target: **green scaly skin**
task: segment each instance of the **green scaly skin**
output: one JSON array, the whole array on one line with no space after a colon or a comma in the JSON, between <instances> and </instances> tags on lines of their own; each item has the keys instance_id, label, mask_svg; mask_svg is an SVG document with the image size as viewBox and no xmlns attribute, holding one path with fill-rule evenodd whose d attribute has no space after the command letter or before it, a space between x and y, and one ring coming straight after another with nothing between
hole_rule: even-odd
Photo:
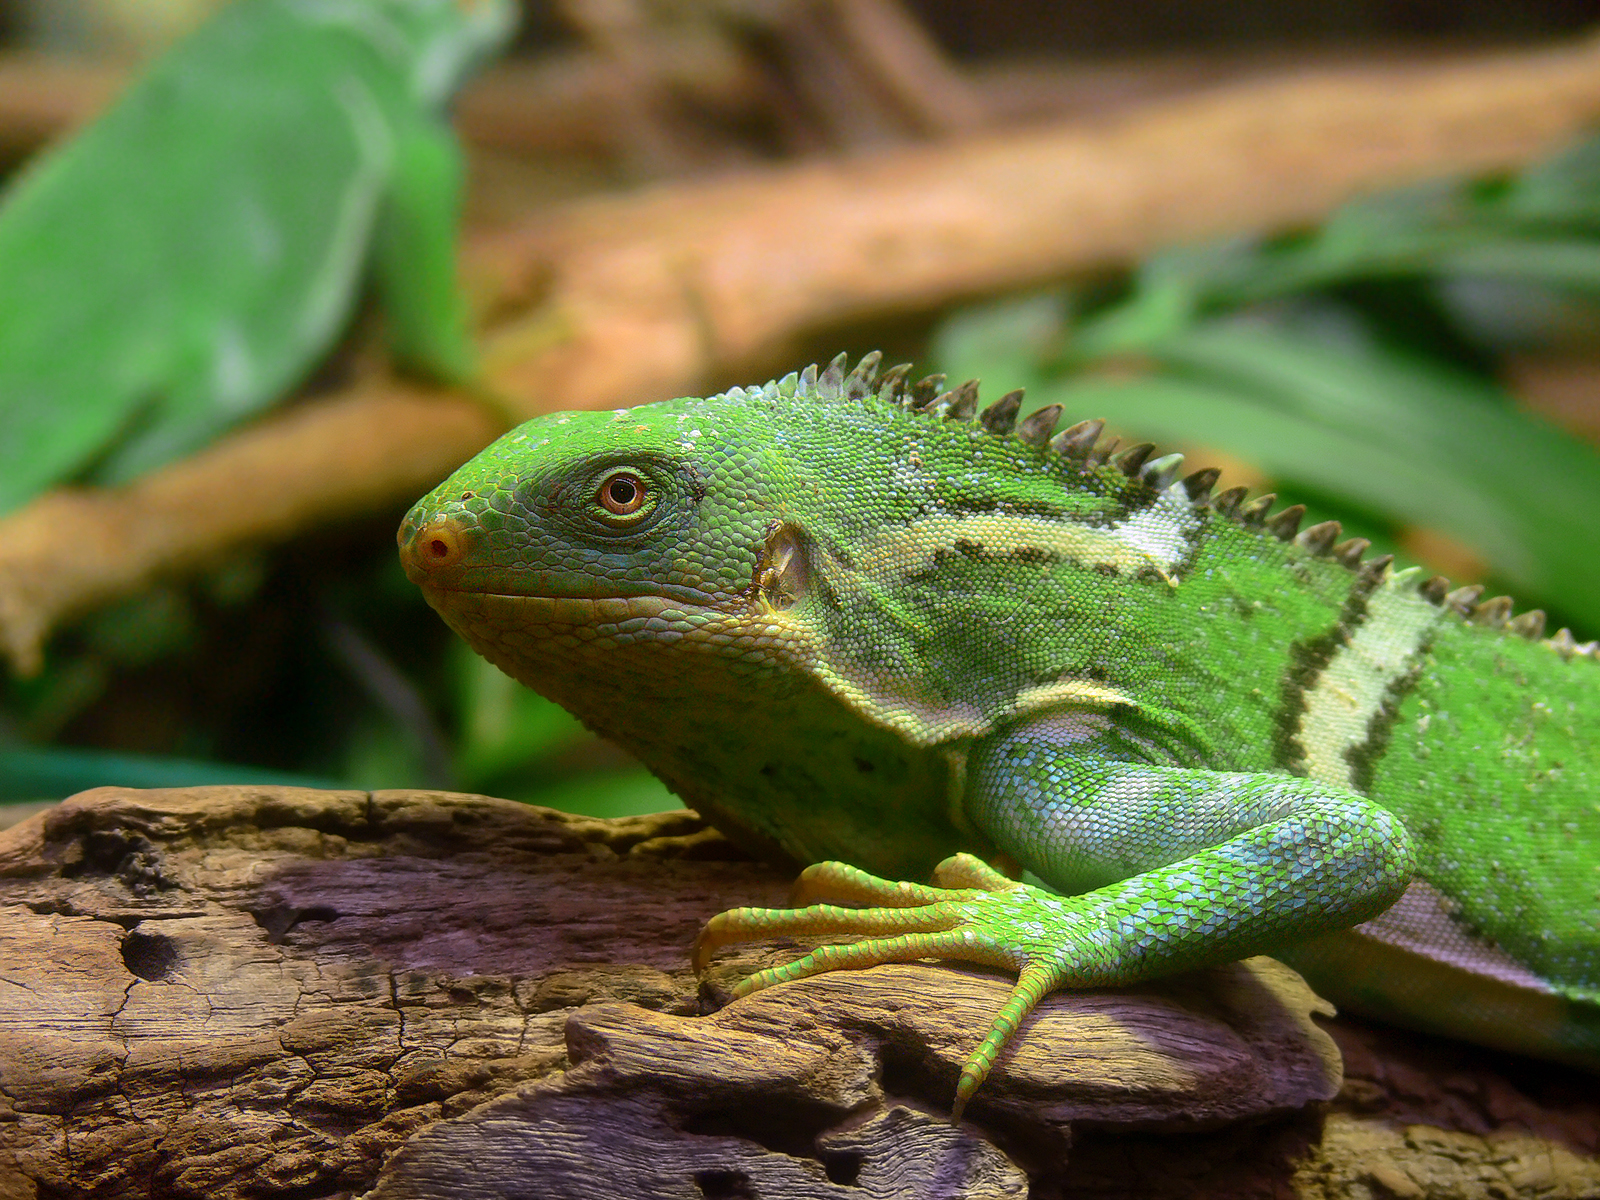
<instances>
[{"instance_id":1,"label":"green scaly skin","mask_svg":"<svg viewBox=\"0 0 1600 1200\"><path fill-rule=\"evenodd\" d=\"M719 829L757 850L807 862L796 910L735 909L712 919L695 947L697 966L726 942L798 933L862 936L745 980L739 994L820 971L936 956L1015 969L1018 986L966 1064L956 1091L959 1114L1032 1004L1052 989L1126 983L1263 952L1283 953L1332 998L1416 1026L1600 1069L1600 748L1584 731L1600 706L1600 666L1565 633L1543 641L1541 613L1510 619L1508 605L1370 560L1331 523L1296 534L1298 509L1267 517L1270 496L1245 504L1240 488L1213 496L1214 470L1178 478L1178 459L1097 447L1098 422L1050 436L1058 410L1017 421L1015 393L977 415L975 386L906 385L904 367L878 378L875 354L847 375L843 358L772 385L606 413L554 414L511 431L421 500L401 528L402 559L432 606L483 655L629 749ZM1030 874L1018 883L983 862L1007 861Z\"/></svg>"}]
</instances>

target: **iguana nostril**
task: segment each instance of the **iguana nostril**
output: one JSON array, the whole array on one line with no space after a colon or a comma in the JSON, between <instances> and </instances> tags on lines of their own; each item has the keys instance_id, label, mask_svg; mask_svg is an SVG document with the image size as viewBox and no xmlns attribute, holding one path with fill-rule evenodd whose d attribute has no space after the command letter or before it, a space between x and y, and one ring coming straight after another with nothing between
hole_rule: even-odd
<instances>
[{"instance_id":1,"label":"iguana nostril","mask_svg":"<svg viewBox=\"0 0 1600 1200\"><path fill-rule=\"evenodd\" d=\"M465 555L465 538L459 524L450 517L436 517L416 529L402 545L401 555L406 566L424 574L440 571L458 564Z\"/></svg>"}]
</instances>

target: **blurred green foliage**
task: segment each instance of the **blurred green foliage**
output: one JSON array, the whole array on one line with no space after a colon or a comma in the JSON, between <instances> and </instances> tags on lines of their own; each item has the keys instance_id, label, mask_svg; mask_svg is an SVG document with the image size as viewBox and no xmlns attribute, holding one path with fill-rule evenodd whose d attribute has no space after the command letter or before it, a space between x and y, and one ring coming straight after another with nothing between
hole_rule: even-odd
<instances>
[{"instance_id":1,"label":"blurred green foliage","mask_svg":"<svg viewBox=\"0 0 1600 1200\"><path fill-rule=\"evenodd\" d=\"M455 268L462 157L443 110L460 83L513 34L518 7L509 0L462 6L450 0L368 0L364 17L334 16L282 0L231 3L146 68L103 113L27 162L0 191L0 514L63 482L123 483L195 451L295 390L340 339L365 288L379 297L396 360L428 377L467 384L476 370Z\"/></svg>"},{"instance_id":2,"label":"blurred green foliage","mask_svg":"<svg viewBox=\"0 0 1600 1200\"><path fill-rule=\"evenodd\" d=\"M1271 478L1284 503L1306 502L1315 521L1335 516L1382 551L1404 546L1407 529L1437 530L1472 549L1522 605L1541 605L1583 636L1600 631L1600 557L1590 551L1600 504L1600 453L1522 409L1498 380L1508 354L1594 352L1600 345L1600 142L1587 142L1515 177L1434 183L1352 203L1318 227L1279 237L1172 249L1130 271L951 313L933 333L929 356L954 378L982 377L989 397L1025 385L1031 407L1061 403L1071 419L1104 415L1120 435L1225 455ZM0 800L61 794L97 783L310 782L363 787L432 786L489 793L607 816L676 806L652 777L468 651L425 606L396 565L391 537L400 513L302 538L273 554L220 565L187 587L162 587L95 616L57 638L41 678L8 681L0 711Z\"/></svg>"}]
</instances>

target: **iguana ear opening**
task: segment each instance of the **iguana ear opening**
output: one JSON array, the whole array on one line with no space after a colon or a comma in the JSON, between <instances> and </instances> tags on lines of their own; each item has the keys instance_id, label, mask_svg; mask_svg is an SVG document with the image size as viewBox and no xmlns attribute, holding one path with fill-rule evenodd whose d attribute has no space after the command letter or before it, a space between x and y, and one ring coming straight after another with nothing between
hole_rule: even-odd
<instances>
[{"instance_id":1,"label":"iguana ear opening","mask_svg":"<svg viewBox=\"0 0 1600 1200\"><path fill-rule=\"evenodd\" d=\"M769 531L754 574L754 584L758 599L770 609L780 611L788 610L805 597L809 589L809 564L798 528L789 522L775 522Z\"/></svg>"}]
</instances>

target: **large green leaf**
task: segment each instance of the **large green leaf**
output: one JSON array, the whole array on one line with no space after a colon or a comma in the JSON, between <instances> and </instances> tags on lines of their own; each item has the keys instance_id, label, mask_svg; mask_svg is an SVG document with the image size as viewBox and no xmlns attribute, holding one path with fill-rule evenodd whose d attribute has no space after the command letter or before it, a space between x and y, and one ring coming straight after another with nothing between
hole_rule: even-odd
<instances>
[{"instance_id":1,"label":"large green leaf","mask_svg":"<svg viewBox=\"0 0 1600 1200\"><path fill-rule=\"evenodd\" d=\"M416 152L448 135L435 110L482 44L509 34L512 7L504 0L464 8L451 0L374 0L365 19L335 19L289 0L240 0L167 54L97 122L24 169L0 201L0 513L50 485L77 476L118 483L192 450L283 395L306 375L347 323L378 226L406 233L426 291L454 290L436 264L452 264L454 202L427 201L416 190L455 188L448 154ZM417 328L427 316L448 317L453 305L407 295L404 272L382 272L385 294L402 299L410 356L425 368L457 373L463 357L448 336ZM431 176L406 164L435 164Z\"/></svg>"}]
</instances>

